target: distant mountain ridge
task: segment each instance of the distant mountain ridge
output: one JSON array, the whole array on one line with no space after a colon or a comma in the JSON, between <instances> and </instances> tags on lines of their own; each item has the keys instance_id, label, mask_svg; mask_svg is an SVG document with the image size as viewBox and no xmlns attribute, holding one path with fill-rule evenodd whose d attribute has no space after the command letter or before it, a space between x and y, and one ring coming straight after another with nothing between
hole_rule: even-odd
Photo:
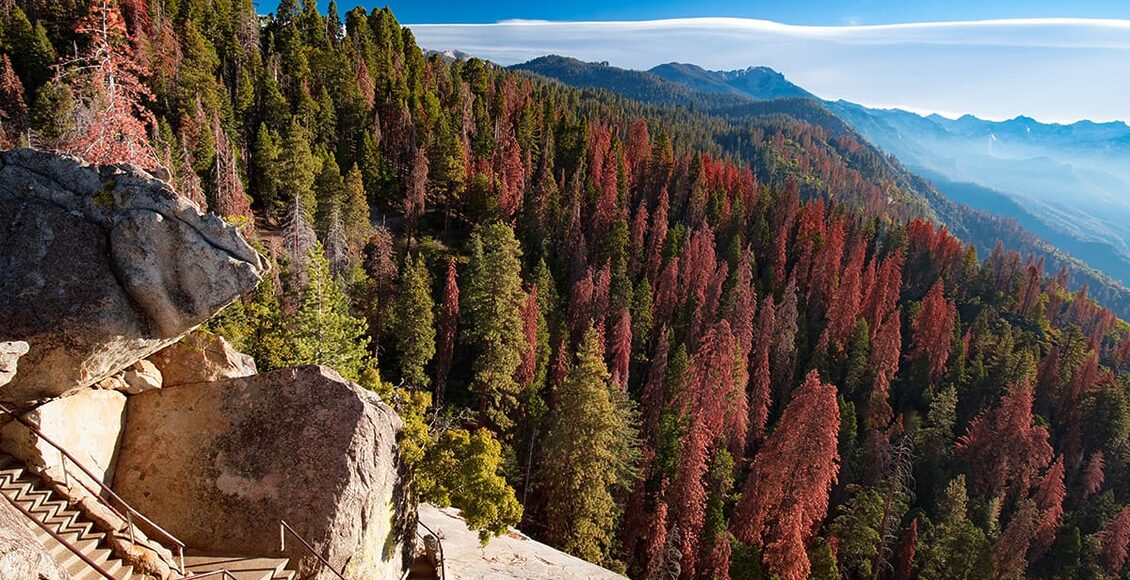
<instances>
[{"instance_id":1,"label":"distant mountain ridge","mask_svg":"<svg viewBox=\"0 0 1130 580\"><path fill-rule=\"evenodd\" d=\"M725 93L704 90L667 79L648 71L638 71L614 67L605 62L585 62L572 58L549 54L508 68L515 70L525 71L557 80L574 87L608 90L631 99L651 104L681 106L695 105L701 107L714 108L739 105L749 101L749 97L736 90Z\"/></svg>"},{"instance_id":2,"label":"distant mountain ridge","mask_svg":"<svg viewBox=\"0 0 1130 580\"><path fill-rule=\"evenodd\" d=\"M769 67L754 67L733 71L710 71L693 64L667 63L645 71L621 69L604 62L588 63L562 56L547 56L509 67L551 78L572 86L605 90L642 103L660 106L681 106L734 121L782 116L820 127L832 141L841 137L860 142L869 150L851 162L877 182L890 179L954 232L981 248L982 256L1000 240L1014 249L1055 257L1054 262L1071 264L1079 283L1086 282L1094 295L1126 317L1130 316L1130 258L1123 256L1110 242L1088 230L1118 232L1118 224L1098 224L1098 218L1078 217L1076 208L1040 204L955 170L963 165L948 161L938 144L975 142L1020 156L1027 147L1045 147L1052 139L1071 144L1072 151L1098 151L1118 159L1123 149L1130 149L1130 128L1121 123L1082 122L1070 125L1045 125L1024 116L1004 122L985 121L969 115L955 120L935 115L927 117L901 110L878 110L843 101L824 102ZM1075 231L1049 217L1056 211L1079 221ZM1048 154L1043 166L1055 168L1056 160ZM1013 225L998 221L1000 217L1016 221ZM741 147L735 144L732 153L742 154ZM1022 158L1005 162L1024 165ZM1121 224L1130 228L1130 218Z\"/></svg>"},{"instance_id":3,"label":"distant mountain ridge","mask_svg":"<svg viewBox=\"0 0 1130 580\"><path fill-rule=\"evenodd\" d=\"M780 98L798 97L817 98L813 94L787 80L784 75L768 67L761 66L731 71L710 71L696 65L683 63L668 63L651 68L648 72L668 80L700 91L739 94L745 95L759 100L768 100Z\"/></svg>"},{"instance_id":4,"label":"distant mountain ridge","mask_svg":"<svg viewBox=\"0 0 1130 580\"><path fill-rule=\"evenodd\" d=\"M947 194L972 206L1000 213L1000 196L1011 199L1012 210L1002 213L1124 283L1130 285L1130 127L1121 122L1101 123L1085 121L1069 124L1045 124L1023 116L1004 121L987 121L968 115L953 120L937 115L923 116L900 110L873 109L844 101L826 103L829 108L883 150L898 157L912 170L931 177Z\"/></svg>"}]
</instances>

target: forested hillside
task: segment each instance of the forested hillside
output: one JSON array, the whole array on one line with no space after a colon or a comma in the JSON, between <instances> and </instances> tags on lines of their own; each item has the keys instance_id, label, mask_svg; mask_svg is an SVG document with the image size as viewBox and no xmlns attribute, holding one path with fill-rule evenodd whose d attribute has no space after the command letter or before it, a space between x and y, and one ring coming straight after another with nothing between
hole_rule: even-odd
<instances>
[{"instance_id":1,"label":"forested hillside","mask_svg":"<svg viewBox=\"0 0 1130 580\"><path fill-rule=\"evenodd\" d=\"M1006 249L1043 259L1050 270L1067 268L1069 287L1076 290L1087 284L1091 295L1124 318L1130 317L1130 289L1110 276L1123 273L1115 255L1065 239L1039 222L1007 208L993 213L969 207L986 207L985 191L978 192L975 201L967 195L958 202L939 192L933 184L908 171L899 160L889 157L859 134L874 134L864 116L847 114L854 110L839 103L824 103L770 69L760 68L726 72L706 71L693 65L665 64L645 72L621 69L602 63L587 63L566 57L548 56L510 67L558 80L575 87L607 90L632 99L661 106L682 105L697 111L684 120L694 126L713 125L707 136L718 148L753 166L763 180L775 178L761 161L767 151L788 156L779 142L762 139L776 134L783 117L796 133L807 133L809 137L785 141L804 145L816 157L813 147L830 148L832 161L856 172L864 181L882 186L893 200L913 200L923 212L986 255L1000 243ZM892 146L889 138L880 144L896 153L912 151L911 160L921 157L920 147ZM809 167L800 166L800 181L808 181ZM1107 268L1100 272L1087 264ZM749 133L762 142L748 140Z\"/></svg>"},{"instance_id":2,"label":"forested hillside","mask_svg":"<svg viewBox=\"0 0 1130 580\"><path fill-rule=\"evenodd\" d=\"M388 10L320 13L284 0L273 17L258 17L249 2L218 0L103 1L93 5L18 0L2 5L0 96L4 144L56 148L93 159L165 167L181 193L240 227L275 261L274 275L212 324L266 370L292 364L323 363L387 398L406 421L400 451L421 500L458 506L485 540L512 525L578 556L641 578L1101 578L1124 573L1130 542L1130 327L1036 260L997 250L984 260L933 221L935 212L903 191L850 136L834 135L781 111L745 126L681 109L654 108L599 92L577 90L481 63L427 58Z\"/></svg>"}]
</instances>

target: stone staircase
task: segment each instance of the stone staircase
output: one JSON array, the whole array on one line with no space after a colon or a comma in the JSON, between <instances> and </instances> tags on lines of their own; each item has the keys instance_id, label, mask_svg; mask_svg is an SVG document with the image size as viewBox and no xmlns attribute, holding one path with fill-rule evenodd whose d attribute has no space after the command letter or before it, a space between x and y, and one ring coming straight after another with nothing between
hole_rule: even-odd
<instances>
[{"instance_id":1,"label":"stone staircase","mask_svg":"<svg viewBox=\"0 0 1130 580\"><path fill-rule=\"evenodd\" d=\"M27 524L55 561L75 580L99 580L107 577L76 554L76 550L85 556L105 573L117 580L148 580L148 576L136 571L133 567L114 555L108 545L109 531L101 530L65 497L37 475L27 470L20 461L7 454L0 453L0 493L10 500L28 519ZM296 572L286 569L289 562L286 558L270 558L200 554L187 554L185 558L185 578L205 575L211 580L293 580ZM51 535L44 526L59 536L65 543Z\"/></svg>"},{"instance_id":2,"label":"stone staircase","mask_svg":"<svg viewBox=\"0 0 1130 580\"><path fill-rule=\"evenodd\" d=\"M99 530L61 495L37 476L31 473L17 460L6 454L0 454L0 492L32 518L45 525L114 578L120 580L145 577L136 573L132 567L113 555L107 544L108 534ZM41 526L29 520L28 525L56 562L76 580L100 579L105 577L84 561L65 544L56 539Z\"/></svg>"}]
</instances>

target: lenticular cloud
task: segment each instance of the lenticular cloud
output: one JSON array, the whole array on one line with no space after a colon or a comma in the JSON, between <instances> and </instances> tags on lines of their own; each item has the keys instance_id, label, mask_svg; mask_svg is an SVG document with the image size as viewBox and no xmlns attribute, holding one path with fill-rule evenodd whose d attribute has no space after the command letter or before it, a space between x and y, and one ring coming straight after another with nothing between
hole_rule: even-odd
<instances>
[{"instance_id":1,"label":"lenticular cloud","mask_svg":"<svg viewBox=\"0 0 1130 580\"><path fill-rule=\"evenodd\" d=\"M579 22L507 21L491 24L429 24L411 25L421 45L438 50L459 50L502 64L513 64L548 54L559 54L589 61L607 61L617 67L644 69L669 61L690 62L711 69L733 69L756 65L771 66L822 98L850 100L873 106L896 106L923 111L971 113L988 118L1007 118L1021 112L1045 121L1130 119L1130 105L1123 96L1130 93L1130 20L1038 19L919 23L867 26L796 26L761 20L730 18L696 18L627 22Z\"/></svg>"}]
</instances>

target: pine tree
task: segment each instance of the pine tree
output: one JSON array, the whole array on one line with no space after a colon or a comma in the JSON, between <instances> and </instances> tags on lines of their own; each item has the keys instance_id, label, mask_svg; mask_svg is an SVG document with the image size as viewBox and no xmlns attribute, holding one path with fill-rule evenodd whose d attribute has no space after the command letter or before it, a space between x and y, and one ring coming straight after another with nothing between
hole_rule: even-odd
<instances>
[{"instance_id":1,"label":"pine tree","mask_svg":"<svg viewBox=\"0 0 1130 580\"><path fill-rule=\"evenodd\" d=\"M866 416L869 426L876 429L884 428L892 418L892 412L889 402L890 386L899 366L901 343L901 323L899 311L896 310L884 320L874 339L874 343L868 362L868 366L874 375L874 381L866 404Z\"/></svg>"},{"instance_id":2,"label":"pine tree","mask_svg":"<svg viewBox=\"0 0 1130 580\"><path fill-rule=\"evenodd\" d=\"M313 223L317 204L314 189L315 178L318 171L318 164L311 151L306 130L299 123L295 117L288 127L278 161L280 167L279 178L280 187L290 192L291 198L287 203L293 203L299 199L306 223Z\"/></svg>"},{"instance_id":3,"label":"pine tree","mask_svg":"<svg viewBox=\"0 0 1130 580\"><path fill-rule=\"evenodd\" d=\"M5 47L12 58L12 64L28 94L34 94L52 78L51 66L56 63L56 53L49 39L47 31L42 21L38 21L33 25L22 8L14 3L6 7L0 19L0 30L2 30Z\"/></svg>"},{"instance_id":4,"label":"pine tree","mask_svg":"<svg viewBox=\"0 0 1130 580\"><path fill-rule=\"evenodd\" d=\"M328 233L332 216L336 215L340 218L346 195L345 185L338 166L332 155L327 155L322 159L321 168L313 183L316 206L312 209L315 217L314 225L317 232L324 238Z\"/></svg>"},{"instance_id":5,"label":"pine tree","mask_svg":"<svg viewBox=\"0 0 1130 580\"><path fill-rule=\"evenodd\" d=\"M917 550L917 546L919 537L918 526L919 519L915 517L908 528L900 541L897 553L897 562L894 579L897 580L910 580L912 576Z\"/></svg>"},{"instance_id":6,"label":"pine tree","mask_svg":"<svg viewBox=\"0 0 1130 580\"><path fill-rule=\"evenodd\" d=\"M1052 456L1048 430L1036 422L1032 412L1032 389L1027 383L1011 386L1001 400L999 406L985 410L970 422L967 432L957 441L957 450L973 467L973 482L979 490L991 496L1010 495L1026 491L1038 472L1051 462Z\"/></svg>"},{"instance_id":7,"label":"pine tree","mask_svg":"<svg viewBox=\"0 0 1130 580\"><path fill-rule=\"evenodd\" d=\"M1056 537L1064 512L1064 503L1067 493L1064 481L1065 469L1064 459L1061 454L1040 480L1032 494L1032 498L1039 512L1038 517L1028 553L1028 561L1033 562L1044 556L1051 549Z\"/></svg>"},{"instance_id":8,"label":"pine tree","mask_svg":"<svg viewBox=\"0 0 1130 580\"><path fill-rule=\"evenodd\" d=\"M1097 492L1102 488L1104 480L1104 455L1102 451L1097 451L1090 458L1084 470L1082 480L1082 497L1085 498Z\"/></svg>"},{"instance_id":9,"label":"pine tree","mask_svg":"<svg viewBox=\"0 0 1130 580\"><path fill-rule=\"evenodd\" d=\"M391 316L391 312L398 272L395 260L392 234L386 227L378 226L372 233L364 250L364 268L366 276L362 309L367 320L372 338L376 344L380 344Z\"/></svg>"},{"instance_id":10,"label":"pine tree","mask_svg":"<svg viewBox=\"0 0 1130 580\"><path fill-rule=\"evenodd\" d=\"M548 419L548 427L543 443L542 481L545 489L549 537L565 551L596 563L609 564L614 556L615 527L619 516L615 492L626 490L631 484L631 464L624 466L626 458L618 453L636 438L633 412L618 405L614 394L620 390L611 383L598 333L590 327L585 333L578 348L576 359L556 393L556 404Z\"/></svg>"},{"instance_id":11,"label":"pine tree","mask_svg":"<svg viewBox=\"0 0 1130 580\"><path fill-rule=\"evenodd\" d=\"M776 322L776 310L773 298L770 294L762 303L758 312L756 330L754 334L756 343L753 349L750 367L750 432L753 441L759 441L764 436L772 400L770 360L774 329Z\"/></svg>"},{"instance_id":12,"label":"pine tree","mask_svg":"<svg viewBox=\"0 0 1130 580\"><path fill-rule=\"evenodd\" d=\"M926 361L930 381L937 381L945 371L949 353L951 340L956 319L956 309L954 303L946 300L944 296L944 284L940 279L932 287L922 302L921 309L911 322L912 336L912 345L909 357L913 360Z\"/></svg>"},{"instance_id":13,"label":"pine tree","mask_svg":"<svg viewBox=\"0 0 1130 580\"><path fill-rule=\"evenodd\" d=\"M298 310L291 322L288 337L292 357L285 361L285 365L321 364L335 369L346 379L356 381L369 361L365 321L354 317L349 313L349 298L331 277L321 244L315 243L308 255L306 269L306 284L301 292Z\"/></svg>"},{"instance_id":14,"label":"pine tree","mask_svg":"<svg viewBox=\"0 0 1130 580\"><path fill-rule=\"evenodd\" d=\"M404 197L404 212L410 226L414 228L419 219L423 216L425 209L429 167L428 159L424 148L418 148L412 163L410 174L407 181L407 190Z\"/></svg>"},{"instance_id":15,"label":"pine tree","mask_svg":"<svg viewBox=\"0 0 1130 580\"><path fill-rule=\"evenodd\" d=\"M399 357L399 365L402 380L415 387L425 387L429 385L429 377L425 370L435 353L434 301L431 294L431 279L424 257L417 255L406 260L401 269L395 312L396 325L394 329Z\"/></svg>"},{"instance_id":16,"label":"pine tree","mask_svg":"<svg viewBox=\"0 0 1130 580\"><path fill-rule=\"evenodd\" d=\"M523 331L526 345L522 355L522 360L515 374L515 379L522 388L529 388L533 383L535 377L537 362L539 327L538 286L532 286L526 296L526 300L521 312Z\"/></svg>"},{"instance_id":17,"label":"pine tree","mask_svg":"<svg viewBox=\"0 0 1130 580\"><path fill-rule=\"evenodd\" d=\"M458 281L458 276L455 259L451 258L448 263L441 306L439 312L438 326L439 332L435 367L436 385L435 405L439 408L443 402L443 397L453 358L460 304Z\"/></svg>"},{"instance_id":18,"label":"pine tree","mask_svg":"<svg viewBox=\"0 0 1130 580\"><path fill-rule=\"evenodd\" d=\"M781 406L787 402L793 383L797 352L796 342L798 331L798 294L795 277L789 279L784 291L780 304L776 311L777 319L773 335L773 349L771 361L772 378L774 386L774 397Z\"/></svg>"},{"instance_id":19,"label":"pine tree","mask_svg":"<svg viewBox=\"0 0 1130 580\"><path fill-rule=\"evenodd\" d=\"M927 539L922 542L916 558L918 562L918 577L928 580L947 580L953 578L988 579L993 577L993 556L992 547L984 532L967 518L968 495L964 475L959 475L948 484L937 504L940 512L937 522Z\"/></svg>"},{"instance_id":20,"label":"pine tree","mask_svg":"<svg viewBox=\"0 0 1130 580\"><path fill-rule=\"evenodd\" d=\"M280 194L284 187L280 160L282 153L277 144L279 138L264 124L260 124L256 137L253 153L253 162L255 170L251 174L254 179L256 199L267 215L273 217L278 210L278 206L283 202Z\"/></svg>"},{"instance_id":21,"label":"pine tree","mask_svg":"<svg viewBox=\"0 0 1130 580\"><path fill-rule=\"evenodd\" d=\"M345 177L345 196L342 206L342 217L344 232L352 253L357 255L372 231L370 219L370 208L366 198L362 174L355 163Z\"/></svg>"},{"instance_id":22,"label":"pine tree","mask_svg":"<svg viewBox=\"0 0 1130 580\"><path fill-rule=\"evenodd\" d=\"M304 287L306 283L308 258L317 242L316 234L309 224L307 211L304 205L302 196L294 196L289 204L289 209L282 233L283 250L289 258L288 265L288 271L292 277L292 289Z\"/></svg>"},{"instance_id":23,"label":"pine tree","mask_svg":"<svg viewBox=\"0 0 1130 580\"><path fill-rule=\"evenodd\" d=\"M213 192L214 205L213 209L217 214L227 217L236 217L252 220L253 216L249 199L245 194L243 181L238 168L238 159L234 144L229 140L227 134L223 129L217 116L213 118L212 128L216 151L213 169Z\"/></svg>"},{"instance_id":24,"label":"pine tree","mask_svg":"<svg viewBox=\"0 0 1130 580\"><path fill-rule=\"evenodd\" d=\"M28 128L29 118L27 105L24 100L24 88L19 78L16 74L7 54L0 54L0 147L5 148L15 146L21 143L23 134Z\"/></svg>"},{"instance_id":25,"label":"pine tree","mask_svg":"<svg viewBox=\"0 0 1130 580\"><path fill-rule=\"evenodd\" d=\"M520 313L526 298L521 286L520 269L521 251L512 230L504 224L494 223L477 227L472 234L469 271L464 311L468 319L467 334L476 352L472 363L473 379L472 387L479 397L480 414L492 424L505 431L514 425L510 413L517 407L517 398L521 388L513 378L527 347Z\"/></svg>"},{"instance_id":26,"label":"pine tree","mask_svg":"<svg viewBox=\"0 0 1130 580\"><path fill-rule=\"evenodd\" d=\"M89 43L85 51L60 68L60 78L71 84L76 101L72 110L74 117L74 133L57 146L61 149L97 163L131 162L144 167L155 167L158 159L146 132L157 129L155 117L144 105L153 95L140 80L148 73L135 59L121 12L112 0L101 0L92 5L90 14L79 23L75 31L89 37Z\"/></svg>"},{"instance_id":27,"label":"pine tree","mask_svg":"<svg viewBox=\"0 0 1130 580\"><path fill-rule=\"evenodd\" d=\"M1098 557L1108 572L1114 576L1119 576L1130 552L1130 508L1124 508L1106 523L1098 536L1101 543L1101 551Z\"/></svg>"},{"instance_id":28,"label":"pine tree","mask_svg":"<svg viewBox=\"0 0 1130 580\"><path fill-rule=\"evenodd\" d=\"M334 279L347 287L350 283L350 273L353 260L340 216L340 210L335 208L331 213L327 230L325 236L325 254L329 263L330 271Z\"/></svg>"},{"instance_id":29,"label":"pine tree","mask_svg":"<svg viewBox=\"0 0 1130 580\"><path fill-rule=\"evenodd\" d=\"M633 341L631 323L631 316L627 307L621 309L610 337L610 346L609 350L612 375L614 382L622 389L626 389L628 384L628 376L631 359Z\"/></svg>"},{"instance_id":30,"label":"pine tree","mask_svg":"<svg viewBox=\"0 0 1130 580\"><path fill-rule=\"evenodd\" d=\"M822 383L818 374L813 370L794 394L779 420L778 427L767 439L754 461L751 474L747 480L732 521L734 535L746 543L763 547L763 557L770 573L779 575L784 580L806 580L810 566L804 547L815 527L824 517L827 511L830 491L839 471L837 441L840 421L835 387Z\"/></svg>"}]
</instances>

